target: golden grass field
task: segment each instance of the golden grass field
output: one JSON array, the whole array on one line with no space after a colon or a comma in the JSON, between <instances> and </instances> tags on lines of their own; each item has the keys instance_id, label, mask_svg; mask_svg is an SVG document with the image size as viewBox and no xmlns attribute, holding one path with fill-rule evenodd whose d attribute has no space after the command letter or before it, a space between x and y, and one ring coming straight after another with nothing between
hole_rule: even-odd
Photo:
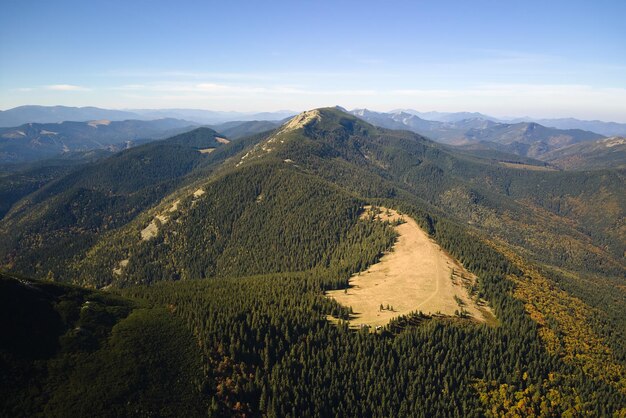
<instances>
[{"instance_id":1,"label":"golden grass field","mask_svg":"<svg viewBox=\"0 0 626 418\"><path fill-rule=\"evenodd\" d=\"M534 171L557 171L553 168L544 166L539 166L520 163L519 163L500 162L500 164L508 168L520 169L524 169Z\"/></svg>"},{"instance_id":2,"label":"golden grass field","mask_svg":"<svg viewBox=\"0 0 626 418\"><path fill-rule=\"evenodd\" d=\"M418 225L413 219L386 208L379 208L383 211L376 217L381 221L393 221L401 218L406 222L395 227L399 235L392 251L384 255L379 262L371 266L366 270L352 276L347 291L335 290L327 292L327 296L333 298L343 305L352 307L354 314L350 321L351 327L366 324L371 326L386 325L392 318L418 311L425 313L451 315L463 309L474 319L481 322L493 320L493 316L486 306L479 307L475 301L470 298L466 285L474 283L476 278L440 248ZM368 206L363 218L367 217L372 208ZM386 309L388 305L394 309ZM385 309L380 309L381 303Z\"/></svg>"}]
</instances>

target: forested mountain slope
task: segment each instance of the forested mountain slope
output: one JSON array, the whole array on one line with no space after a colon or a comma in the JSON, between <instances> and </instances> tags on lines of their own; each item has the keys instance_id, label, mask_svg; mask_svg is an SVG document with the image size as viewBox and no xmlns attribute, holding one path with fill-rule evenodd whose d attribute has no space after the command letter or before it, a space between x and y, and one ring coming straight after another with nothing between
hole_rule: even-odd
<instances>
[{"instance_id":1,"label":"forested mountain slope","mask_svg":"<svg viewBox=\"0 0 626 418\"><path fill-rule=\"evenodd\" d=\"M442 148L422 137L406 132L381 130L337 110L326 109L299 117L311 119L299 129L291 130L288 125L232 164L242 166L257 160L291 160L292 164L356 191L366 197L393 197L403 190L465 221L498 234L514 243L520 243L546 261L592 270L599 264L613 265L619 272L623 267L625 201L620 189L625 176L621 170L591 173L537 172L507 167L487 161L460 156ZM558 243L546 255L541 243L534 242L536 234L551 234L569 236L567 248L560 248ZM570 220L564 227L563 218Z\"/></svg>"},{"instance_id":2,"label":"forested mountain slope","mask_svg":"<svg viewBox=\"0 0 626 418\"><path fill-rule=\"evenodd\" d=\"M57 247L57 235L75 233L69 226L89 217L76 217L46 234L40 233L64 214L88 207L72 194L65 195L62 209L51 213L57 195L74 184L124 194L124 186L109 182L102 171L77 183L68 179L53 182L13 207L1 225L2 236L14 240L3 248L10 269L68 281L107 289L153 307L166 307L184 321L202 351L202 397L211 415L324 416L396 416L607 415L623 413L626 405L625 286L623 170L569 173L525 170L454 152L414 133L377 128L333 107L304 112L274 131L222 145L209 154L164 142L186 156L184 169L174 164L171 177L160 189L145 186L150 198L135 206L107 202L100 214L83 245L69 257ZM411 216L447 252L478 278L474 291L492 306L498 326L481 325L467 319L416 314L398 318L378 332L352 332L342 320L350 319L350 309L324 297L324 290L346 288L350 275L364 270L393 246L395 235L389 224L358 219L365 204L383 205ZM154 182L157 166L180 160L164 159L127 174ZM141 152L116 171L143 159ZM118 222L110 225L101 220L113 215ZM169 147L158 151L175 156Z\"/></svg>"},{"instance_id":3,"label":"forested mountain slope","mask_svg":"<svg viewBox=\"0 0 626 418\"><path fill-rule=\"evenodd\" d=\"M22 198L34 192L53 180L61 177L77 168L72 164L54 164L53 164L21 170L15 173L4 173L0 174L0 220L10 210L13 205Z\"/></svg>"},{"instance_id":4,"label":"forested mountain slope","mask_svg":"<svg viewBox=\"0 0 626 418\"><path fill-rule=\"evenodd\" d=\"M99 285L114 283L148 283L161 280L202 278L216 276L236 276L274 272L308 270L323 262L326 266L340 241L355 224L361 202L344 191L312 176L301 173L284 163L281 165L255 165L230 173L196 190L189 189L188 194L177 195L176 200L146 217L141 217L118 233L102 241L92 249L75 269L85 284L94 284L96 280L107 280ZM142 233L156 218L158 231L150 237ZM114 271L124 259L126 264L118 271Z\"/></svg>"},{"instance_id":5,"label":"forested mountain slope","mask_svg":"<svg viewBox=\"0 0 626 418\"><path fill-rule=\"evenodd\" d=\"M622 137L611 137L595 141L576 144L563 148L555 150L547 154L544 159L555 165L564 169L575 170L592 170L606 168L626 168L626 138Z\"/></svg>"},{"instance_id":6,"label":"forested mountain slope","mask_svg":"<svg viewBox=\"0 0 626 418\"><path fill-rule=\"evenodd\" d=\"M0 230L3 237L0 244L0 256L4 265L22 273L44 278L48 275L60 277L65 270L64 264L90 247L103 232L121 226L174 190L193 169L210 163L212 156L200 153L201 149L223 146L216 138L217 133L207 128L199 128L186 134L182 134L163 141L158 141L124 151L106 159L85 165L49 183L15 203L0 223Z\"/></svg>"}]
</instances>

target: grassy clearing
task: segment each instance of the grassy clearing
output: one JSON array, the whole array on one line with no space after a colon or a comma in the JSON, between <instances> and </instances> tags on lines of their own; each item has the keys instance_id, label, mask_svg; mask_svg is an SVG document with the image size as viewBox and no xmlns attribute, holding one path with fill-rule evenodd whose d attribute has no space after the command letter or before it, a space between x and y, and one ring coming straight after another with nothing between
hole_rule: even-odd
<instances>
[{"instance_id":1,"label":"grassy clearing","mask_svg":"<svg viewBox=\"0 0 626 418\"><path fill-rule=\"evenodd\" d=\"M508 168L521 169L523 169L535 171L556 171L555 169L550 167L544 166L539 166L520 163L502 162L500 162L500 164Z\"/></svg>"},{"instance_id":2,"label":"grassy clearing","mask_svg":"<svg viewBox=\"0 0 626 418\"><path fill-rule=\"evenodd\" d=\"M475 283L476 278L445 252L424 232L412 218L400 214L393 210L382 208L382 212L374 216L377 221L402 222L395 227L399 235L392 252L384 255L379 262L364 271L352 276L349 289L329 291L327 295L343 305L352 307L354 315L350 322L354 326L365 324L372 326L386 325L392 318L418 311L434 314L454 315L463 311L470 317L482 322L494 319L488 307L480 305L470 297L467 287ZM367 207L363 217L372 218L371 207Z\"/></svg>"}]
</instances>

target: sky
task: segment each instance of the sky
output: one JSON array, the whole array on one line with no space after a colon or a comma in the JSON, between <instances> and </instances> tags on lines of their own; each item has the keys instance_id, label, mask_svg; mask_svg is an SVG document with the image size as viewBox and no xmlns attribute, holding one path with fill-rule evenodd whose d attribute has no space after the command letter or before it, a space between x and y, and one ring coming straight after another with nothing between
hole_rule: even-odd
<instances>
[{"instance_id":1,"label":"sky","mask_svg":"<svg viewBox=\"0 0 626 418\"><path fill-rule=\"evenodd\" d=\"M69 1L3 0L0 6L0 110L28 104L103 107L121 109L144 108L187 108L246 111L302 110L335 105L384 111L407 108L423 111L476 111L499 117L572 117L626 122L626 0L565 1L352 1L348 0L234 1Z\"/></svg>"}]
</instances>

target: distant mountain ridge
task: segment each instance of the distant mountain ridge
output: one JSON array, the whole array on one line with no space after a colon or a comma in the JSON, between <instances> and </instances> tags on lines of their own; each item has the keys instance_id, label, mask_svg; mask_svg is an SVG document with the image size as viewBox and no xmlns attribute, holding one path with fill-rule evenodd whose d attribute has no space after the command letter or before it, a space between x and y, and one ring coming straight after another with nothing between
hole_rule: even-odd
<instances>
[{"instance_id":1,"label":"distant mountain ridge","mask_svg":"<svg viewBox=\"0 0 626 418\"><path fill-rule=\"evenodd\" d=\"M590 131L607 136L626 136L626 123L608 122L596 120L581 120L573 118L543 119L520 118L513 121L518 121L535 122L546 126L561 129L580 129Z\"/></svg>"},{"instance_id":2,"label":"distant mountain ridge","mask_svg":"<svg viewBox=\"0 0 626 418\"><path fill-rule=\"evenodd\" d=\"M138 120L151 120L168 118L189 120L201 124L214 124L234 121L273 120L278 121L294 115L297 113L289 110L282 110L275 112L237 112L215 111L196 109L138 109L114 110L90 107L44 106L28 105L0 111L0 127L11 127L29 123L57 123L67 121L88 121L102 119L117 121L133 119Z\"/></svg>"},{"instance_id":3,"label":"distant mountain ridge","mask_svg":"<svg viewBox=\"0 0 626 418\"><path fill-rule=\"evenodd\" d=\"M135 119L139 119L138 114L128 111L103 109L95 107L80 107L27 105L17 107L0 112L0 127L10 127L22 125L28 123L57 123L67 121L86 121L104 119L115 121L120 120Z\"/></svg>"},{"instance_id":4,"label":"distant mountain ridge","mask_svg":"<svg viewBox=\"0 0 626 418\"><path fill-rule=\"evenodd\" d=\"M290 110L281 110L273 112L257 112L215 111L199 109L131 109L117 110L89 107L47 106L27 105L17 107L0 112L0 127L8 127L21 125L27 123L55 123L65 121L85 121L101 119L106 119L114 121L130 119L149 120L163 118L185 119L202 124L218 124L235 121L279 121L298 113ZM528 117L506 118L498 118L478 112L441 112L433 111L423 112L411 109L396 109L386 113L395 114L403 113L415 116L427 121L453 123L471 119L480 119L493 122L504 123L535 122L545 126L561 129L580 129L594 132L606 136L626 136L626 123L595 120L582 120L574 118L534 118Z\"/></svg>"},{"instance_id":5,"label":"distant mountain ridge","mask_svg":"<svg viewBox=\"0 0 626 418\"><path fill-rule=\"evenodd\" d=\"M129 120L121 121L99 120L86 122L36 123L30 123L10 128L0 128L0 163L17 163L31 161L58 156L62 154L74 151L85 151L93 149L105 149L118 150L149 140L160 139L192 129L196 125L192 122L175 119L161 119L152 121Z\"/></svg>"},{"instance_id":6,"label":"distant mountain ridge","mask_svg":"<svg viewBox=\"0 0 626 418\"><path fill-rule=\"evenodd\" d=\"M211 126L211 128L227 137L231 139L236 139L251 135L253 135L274 129L278 127L282 124L282 121L275 121L256 120L252 121L233 121Z\"/></svg>"},{"instance_id":7,"label":"distant mountain ridge","mask_svg":"<svg viewBox=\"0 0 626 418\"><path fill-rule=\"evenodd\" d=\"M387 113L374 112L366 109L354 109L351 113L372 124L389 129L404 129L418 133L444 144L469 147L476 150L476 143L486 150L493 150L541 160L544 154L566 146L585 141L593 141L604 138L601 134L575 129L562 130L554 128L549 128L534 122L503 123L481 117L473 117L457 120L453 115L444 115L449 121L436 121L423 119L415 114L404 111Z\"/></svg>"},{"instance_id":8,"label":"distant mountain ridge","mask_svg":"<svg viewBox=\"0 0 626 418\"><path fill-rule=\"evenodd\" d=\"M175 117L186 122L189 129L195 125L206 124L229 138L236 139L277 128L293 112L283 111L253 114L238 112L227 112L192 109L163 109L122 111L102 109L93 107L75 108L60 106L24 106L0 112L0 123L8 118L25 117L37 119L89 119L79 123L103 127L97 131L89 129L83 134L71 133L85 143L69 145L75 138L62 138L56 130L60 125L68 128L71 124L57 124L52 127L37 126L33 131L27 124L11 129L0 129L0 162L19 162L52 157L72 151L85 151L91 149L104 149L119 150L122 141L163 138L183 131L177 126L163 132L152 129L150 122L153 118ZM580 121L576 119L541 119L542 124L527 118L504 121L478 112L419 112L411 109L397 110L389 113L377 112L366 109L353 109L350 113L376 126L397 130L409 130L448 145L460 146L476 155L482 150L486 155L493 152L503 153L549 162L543 156L563 148L582 142L597 141L605 137L599 131L612 133L626 131L626 124L596 121ZM602 147L590 147L579 160L580 167L591 166L598 168L620 166L619 154L602 152ZM115 126L117 117L128 121L129 116L134 117L137 127L144 123L142 128L132 132L120 132L128 138L109 138L104 132L112 130L97 120L111 121ZM606 157L606 166L601 166L602 154ZM595 161L590 165L584 164L584 158ZM596 131L579 129L578 126L588 127ZM165 122L152 121L156 126ZM598 156L592 155L592 151L599 152ZM28 142L18 141L28 137ZM555 128L550 125L557 125L563 128Z\"/></svg>"},{"instance_id":9,"label":"distant mountain ridge","mask_svg":"<svg viewBox=\"0 0 626 418\"><path fill-rule=\"evenodd\" d=\"M498 122L501 121L500 119L477 112L438 112L436 111L422 112L411 109L396 109L388 113L406 113L420 117L422 119L441 122L456 122L467 119L475 119L475 118L494 121Z\"/></svg>"},{"instance_id":10,"label":"distant mountain ridge","mask_svg":"<svg viewBox=\"0 0 626 418\"><path fill-rule=\"evenodd\" d=\"M214 124L235 121L279 121L296 114L296 112L285 110L274 112L262 112L258 113L250 112L224 111L217 111L197 109L132 109L131 111L137 114L142 118L150 119L165 118L163 117L172 118L185 119L204 124Z\"/></svg>"},{"instance_id":11,"label":"distant mountain ridge","mask_svg":"<svg viewBox=\"0 0 626 418\"><path fill-rule=\"evenodd\" d=\"M477 112L439 112L435 111L423 112L411 109L396 109L387 113L395 114L400 113L406 113L417 116L425 120L440 122L457 122L468 119L481 119L494 122L511 124L525 122L534 122L542 125L548 127L560 129L579 129L594 132L606 136L626 136L626 123L621 123L609 121L593 120L584 120L573 118L537 118L527 117L499 118L487 115Z\"/></svg>"}]
</instances>

